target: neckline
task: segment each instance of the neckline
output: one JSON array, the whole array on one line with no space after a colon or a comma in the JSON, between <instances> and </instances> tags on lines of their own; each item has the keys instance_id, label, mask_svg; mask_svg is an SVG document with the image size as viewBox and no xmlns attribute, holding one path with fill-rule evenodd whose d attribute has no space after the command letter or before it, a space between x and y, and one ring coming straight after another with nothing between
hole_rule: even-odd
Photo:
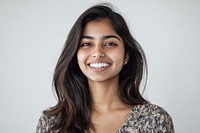
<instances>
[{"instance_id":1,"label":"neckline","mask_svg":"<svg viewBox=\"0 0 200 133\"><path fill-rule=\"evenodd\" d=\"M127 126L127 122L130 120L133 113L133 111L134 113L137 108L141 108L143 106L147 104L136 104L138 105L134 105L131 109L131 110L128 114L125 121L121 126L115 133L120 133L120 131L126 124Z\"/></svg>"}]
</instances>

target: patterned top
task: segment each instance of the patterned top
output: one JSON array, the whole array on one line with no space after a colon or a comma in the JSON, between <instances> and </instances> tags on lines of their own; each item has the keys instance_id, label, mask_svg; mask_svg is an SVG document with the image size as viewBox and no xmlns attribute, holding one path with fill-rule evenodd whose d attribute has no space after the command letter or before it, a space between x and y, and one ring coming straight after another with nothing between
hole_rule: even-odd
<instances>
[{"instance_id":1,"label":"patterned top","mask_svg":"<svg viewBox=\"0 0 200 133\"><path fill-rule=\"evenodd\" d=\"M128 116L126 121L125 122L122 126L116 133L175 133L173 125L172 119L168 113L162 108L156 105L150 104L146 104L144 105L138 105L134 106ZM50 132L49 130L53 125L54 123L58 122L59 118L54 116L52 116L42 115L37 126L36 133L58 133L59 131L54 132Z\"/></svg>"}]
</instances>

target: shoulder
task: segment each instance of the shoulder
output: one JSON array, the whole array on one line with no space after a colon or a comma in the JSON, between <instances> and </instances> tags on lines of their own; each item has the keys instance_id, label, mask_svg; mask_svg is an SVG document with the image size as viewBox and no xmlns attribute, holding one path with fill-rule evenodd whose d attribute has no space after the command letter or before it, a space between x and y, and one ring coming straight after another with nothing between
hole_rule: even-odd
<instances>
[{"instance_id":1,"label":"shoulder","mask_svg":"<svg viewBox=\"0 0 200 133\"><path fill-rule=\"evenodd\" d=\"M151 116L159 117L163 116L167 116L170 117L170 116L166 110L161 107L157 105L151 104L146 104L142 105L138 105L136 106L131 110L134 112L140 112L140 115L148 117Z\"/></svg>"},{"instance_id":2,"label":"shoulder","mask_svg":"<svg viewBox=\"0 0 200 133\"><path fill-rule=\"evenodd\" d=\"M36 130L36 133L45 133L49 132L51 133L50 130L55 124L56 122L57 124L60 118L60 115L55 116L57 115L50 115L52 116L43 113L39 119ZM52 109L50 108L48 109L46 110L48 110Z\"/></svg>"},{"instance_id":3,"label":"shoulder","mask_svg":"<svg viewBox=\"0 0 200 133\"><path fill-rule=\"evenodd\" d=\"M133 127L138 130L142 132L157 132L170 133L174 133L174 129L172 119L171 117L166 110L159 106L152 104L146 104L142 105L138 105L134 106L129 116L127 123L129 126ZM129 124L133 123L132 124L132 125ZM134 126L133 124L134 122Z\"/></svg>"}]
</instances>

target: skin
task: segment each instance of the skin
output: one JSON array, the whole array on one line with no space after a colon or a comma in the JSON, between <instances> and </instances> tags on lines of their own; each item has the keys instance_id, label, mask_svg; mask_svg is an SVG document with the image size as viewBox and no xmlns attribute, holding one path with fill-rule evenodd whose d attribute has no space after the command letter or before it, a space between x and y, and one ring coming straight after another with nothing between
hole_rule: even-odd
<instances>
[{"instance_id":1,"label":"skin","mask_svg":"<svg viewBox=\"0 0 200 133\"><path fill-rule=\"evenodd\" d=\"M127 116L130 112L131 109L125 105L120 99L118 95L119 85L119 74L124 64L128 60L128 56L125 52L124 44L122 39L114 30L112 26L109 21L105 19L105 20L92 21L87 23L84 30L78 51L77 56L79 66L82 71L88 79L89 87L92 98L93 106L93 110L91 116L92 121L95 128L95 133L113 133L117 131L122 125L126 120ZM95 64L98 63L103 63L107 65L103 67L91 67L90 63L91 64ZM92 130L89 132L93 132Z\"/></svg>"}]
</instances>

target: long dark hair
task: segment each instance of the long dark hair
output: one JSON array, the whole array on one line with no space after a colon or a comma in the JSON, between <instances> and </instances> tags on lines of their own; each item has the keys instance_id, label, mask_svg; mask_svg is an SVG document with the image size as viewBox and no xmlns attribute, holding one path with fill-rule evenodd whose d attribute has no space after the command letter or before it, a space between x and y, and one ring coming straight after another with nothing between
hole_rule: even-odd
<instances>
[{"instance_id":1,"label":"long dark hair","mask_svg":"<svg viewBox=\"0 0 200 133\"><path fill-rule=\"evenodd\" d=\"M120 85L119 96L124 104L131 106L147 103L147 102L141 95L139 90L141 81L145 70L147 70L146 60L145 55L142 49L137 41L132 37L125 21L122 16L118 13L114 11L111 4L98 4L93 6L84 12L78 19L75 23L68 35L64 48L59 59L55 69L53 81L54 88L58 99L58 102L56 106L50 110L43 112L46 114L52 116L56 115L57 116L59 115L60 120L54 124L54 127L50 130L58 130L62 133L81 133L87 131L91 129L95 130L92 124L91 119L91 110L92 106L91 102L91 98L88 85L87 78L81 71L78 65L77 60L77 52L79 45L82 33L86 24L91 21L97 20L108 19L113 27L115 31L123 40L125 47L125 51L129 56L129 60L127 64L123 66L119 76L119 83Z\"/></svg>"}]
</instances>

